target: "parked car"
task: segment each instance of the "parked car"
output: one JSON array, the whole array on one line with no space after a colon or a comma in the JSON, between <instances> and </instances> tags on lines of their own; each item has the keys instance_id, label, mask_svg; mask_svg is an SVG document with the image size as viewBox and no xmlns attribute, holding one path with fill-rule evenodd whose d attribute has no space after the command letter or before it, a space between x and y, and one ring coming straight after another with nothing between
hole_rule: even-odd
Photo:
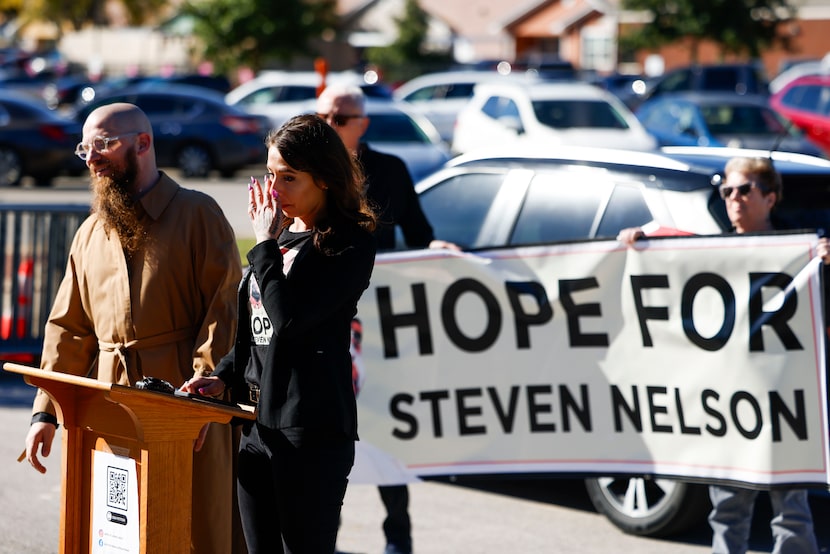
<instances>
[{"instance_id":1,"label":"parked car","mask_svg":"<svg viewBox=\"0 0 830 554\"><path fill-rule=\"evenodd\" d=\"M623 147L635 150L653 150L657 143L630 110L612 94L588 83L552 83L540 82L531 84L483 83L476 86L473 97L458 115L452 146L453 153L464 153L473 149L495 144L502 145L513 143L531 144L535 142L551 145L569 145Z\"/></svg>"},{"instance_id":2,"label":"parked car","mask_svg":"<svg viewBox=\"0 0 830 554\"><path fill-rule=\"evenodd\" d=\"M726 146L797 152L817 156L823 156L821 148L806 137L787 120L770 107L768 95L736 95L732 93L703 93L689 92L659 95L641 105L635 114L649 132L655 136L661 146L675 145L698 146Z\"/></svg>"},{"instance_id":3,"label":"parked car","mask_svg":"<svg viewBox=\"0 0 830 554\"><path fill-rule=\"evenodd\" d=\"M127 102L135 104L147 114L153 128L157 159L160 166L178 167L186 177L205 177L214 169L225 177L230 177L238 170L248 165L265 161L264 139L269 128L269 121L264 117L250 114L226 104L221 94L202 88L179 85L170 85L163 87L146 87L136 85L99 98L75 113L76 120L82 124L90 112L101 105L119 102Z\"/></svg>"},{"instance_id":4,"label":"parked car","mask_svg":"<svg viewBox=\"0 0 830 554\"><path fill-rule=\"evenodd\" d=\"M288 119L304 111L309 101L315 99L322 80L320 75L315 72L263 71L255 78L240 85L229 92L225 97L226 102L249 113L262 115L268 117L272 127L277 128ZM393 93L382 83L367 83L361 74L353 72L330 73L326 78L326 84L343 82L360 86L366 96L370 98L391 100Z\"/></svg>"},{"instance_id":5,"label":"parked car","mask_svg":"<svg viewBox=\"0 0 830 554\"><path fill-rule=\"evenodd\" d=\"M82 133L81 125L59 116L47 109L44 105L28 95L7 91L0 91L0 187L17 186L25 175L33 178L37 186L48 186L54 177L64 174L80 174L85 168L85 164L74 155L75 145L80 141Z\"/></svg>"},{"instance_id":6,"label":"parked car","mask_svg":"<svg viewBox=\"0 0 830 554\"><path fill-rule=\"evenodd\" d=\"M706 92L729 92L740 95L751 94L769 94L769 83L764 72L763 66L758 63L732 63L730 64L693 65L676 68L667 72L662 75L651 80L648 86L637 104L663 94L689 91Z\"/></svg>"},{"instance_id":7,"label":"parked car","mask_svg":"<svg viewBox=\"0 0 830 554\"><path fill-rule=\"evenodd\" d=\"M596 238L613 239L621 229L653 222L661 226L705 234L725 233L731 226L716 187L728 156L763 156L763 151L717 148L682 148L672 154L575 147L543 148L500 146L457 157L415 186L421 203L438 237L469 248L512 246ZM586 478L586 486L595 508L624 532L641 535L664 536L678 533L704 522L709 509L707 486L671 479L647 477L611 476ZM775 152L772 157L783 178L785 190L782 216L804 222L804 226L818 228L830 224L830 161L797 154Z\"/></svg>"},{"instance_id":8,"label":"parked car","mask_svg":"<svg viewBox=\"0 0 830 554\"><path fill-rule=\"evenodd\" d=\"M811 139L818 144L830 155L830 75L816 75L801 77L793 80L771 97L771 104L774 108L796 124Z\"/></svg>"},{"instance_id":9,"label":"parked car","mask_svg":"<svg viewBox=\"0 0 830 554\"><path fill-rule=\"evenodd\" d=\"M425 117L435 126L444 142L451 144L458 114L472 97L475 85L479 83L493 81L498 82L510 78L490 70L462 70L430 73L418 76L404 83L394 90L393 95L396 100L407 103L412 111Z\"/></svg>"},{"instance_id":10,"label":"parked car","mask_svg":"<svg viewBox=\"0 0 830 554\"><path fill-rule=\"evenodd\" d=\"M374 102L368 101L366 108L369 119L369 126L362 140L377 150L390 153L399 157L405 162L414 181L421 179L440 167L451 158L450 150L440 139L438 132L430 122L417 114L409 112L406 107L386 102Z\"/></svg>"}]
</instances>

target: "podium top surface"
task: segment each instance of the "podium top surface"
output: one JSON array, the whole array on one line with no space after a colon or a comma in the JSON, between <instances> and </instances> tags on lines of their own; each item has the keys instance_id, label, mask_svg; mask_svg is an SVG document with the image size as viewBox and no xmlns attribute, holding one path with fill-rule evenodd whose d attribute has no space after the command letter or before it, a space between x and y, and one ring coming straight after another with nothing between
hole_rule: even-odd
<instances>
[{"instance_id":1,"label":"podium top surface","mask_svg":"<svg viewBox=\"0 0 830 554\"><path fill-rule=\"evenodd\" d=\"M43 388L49 392L51 382L57 387L66 386L82 387L87 390L93 390L100 391L115 400L122 400L130 395L138 395L145 398L144 395L151 395L156 401L176 403L181 406L189 405L195 407L207 408L245 419L255 419L254 407L240 404L219 403L197 397L184 397L166 393L139 389L80 376L43 370L39 368L7 362L2 366L4 370L23 375L27 383Z\"/></svg>"}]
</instances>

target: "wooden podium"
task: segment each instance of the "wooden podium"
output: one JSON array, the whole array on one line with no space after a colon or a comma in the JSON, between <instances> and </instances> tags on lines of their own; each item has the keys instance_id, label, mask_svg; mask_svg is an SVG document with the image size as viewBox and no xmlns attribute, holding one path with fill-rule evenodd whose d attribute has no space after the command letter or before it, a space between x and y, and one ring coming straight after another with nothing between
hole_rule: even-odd
<instances>
[{"instance_id":1,"label":"wooden podium","mask_svg":"<svg viewBox=\"0 0 830 554\"><path fill-rule=\"evenodd\" d=\"M101 541L100 532L93 529L93 491L100 481L94 474L94 452L135 460L138 487L139 549L140 554L185 554L190 552L191 507L193 444L203 426L209 422L228 423L233 417L255 419L254 413L248 409L133 388L11 363L4 363L5 370L23 375L26 382L42 389L55 401L58 419L64 427L63 438L62 483L59 553L87 553L92 551L92 540Z\"/></svg>"}]
</instances>

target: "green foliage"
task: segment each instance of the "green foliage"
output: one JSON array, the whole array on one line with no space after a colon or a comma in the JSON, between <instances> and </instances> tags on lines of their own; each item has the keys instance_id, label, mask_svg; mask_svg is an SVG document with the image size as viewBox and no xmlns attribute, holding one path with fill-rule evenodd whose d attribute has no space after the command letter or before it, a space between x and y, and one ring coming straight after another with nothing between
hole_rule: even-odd
<instances>
[{"instance_id":1,"label":"green foliage","mask_svg":"<svg viewBox=\"0 0 830 554\"><path fill-rule=\"evenodd\" d=\"M309 46L310 40L319 36L336 25L335 0L193 0L183 6L182 12L193 17L195 21L194 34L201 39L204 46L203 56L214 63L218 71L227 72L241 66L248 66L256 71L264 67L265 63L273 59L286 62L300 54L313 55Z\"/></svg>"},{"instance_id":2,"label":"green foliage","mask_svg":"<svg viewBox=\"0 0 830 554\"><path fill-rule=\"evenodd\" d=\"M26 0L22 5L20 13L21 19L25 22L37 20L54 21L61 28L67 23L77 30L88 24L106 25L105 10L106 0L73 0L69 2L65 0ZM121 0L132 24L139 24L143 23L160 9L168 4L168 0ZM15 1L3 0L4 4L12 5Z\"/></svg>"},{"instance_id":3,"label":"green foliage","mask_svg":"<svg viewBox=\"0 0 830 554\"><path fill-rule=\"evenodd\" d=\"M425 52L424 45L428 29L428 15L420 7L417 0L406 0L403 14L395 20L397 28L397 38L390 46L367 49L365 56L367 61L381 68L385 78L388 82L403 81L434 67L446 66L452 59L448 53Z\"/></svg>"},{"instance_id":4,"label":"green foliage","mask_svg":"<svg viewBox=\"0 0 830 554\"><path fill-rule=\"evenodd\" d=\"M708 39L720 44L724 52L747 54L751 57L758 57L762 51L777 42L785 48L790 48L787 37L778 33L778 26L795 17L795 8L789 0L623 0L623 5L626 10L649 12L653 21L635 29L628 29L620 39L621 50L652 48L690 38L694 48L702 41ZM693 50L693 59L697 57Z\"/></svg>"}]
</instances>

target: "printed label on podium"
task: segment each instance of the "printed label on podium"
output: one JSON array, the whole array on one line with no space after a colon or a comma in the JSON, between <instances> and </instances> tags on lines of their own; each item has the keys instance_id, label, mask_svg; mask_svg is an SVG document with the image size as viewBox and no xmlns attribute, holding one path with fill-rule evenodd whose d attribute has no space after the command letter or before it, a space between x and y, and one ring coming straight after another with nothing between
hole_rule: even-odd
<instances>
[{"instance_id":1,"label":"printed label on podium","mask_svg":"<svg viewBox=\"0 0 830 554\"><path fill-rule=\"evenodd\" d=\"M139 526L138 479L135 460L95 449L93 456L92 503L92 554L119 554L140 552Z\"/></svg>"}]
</instances>

